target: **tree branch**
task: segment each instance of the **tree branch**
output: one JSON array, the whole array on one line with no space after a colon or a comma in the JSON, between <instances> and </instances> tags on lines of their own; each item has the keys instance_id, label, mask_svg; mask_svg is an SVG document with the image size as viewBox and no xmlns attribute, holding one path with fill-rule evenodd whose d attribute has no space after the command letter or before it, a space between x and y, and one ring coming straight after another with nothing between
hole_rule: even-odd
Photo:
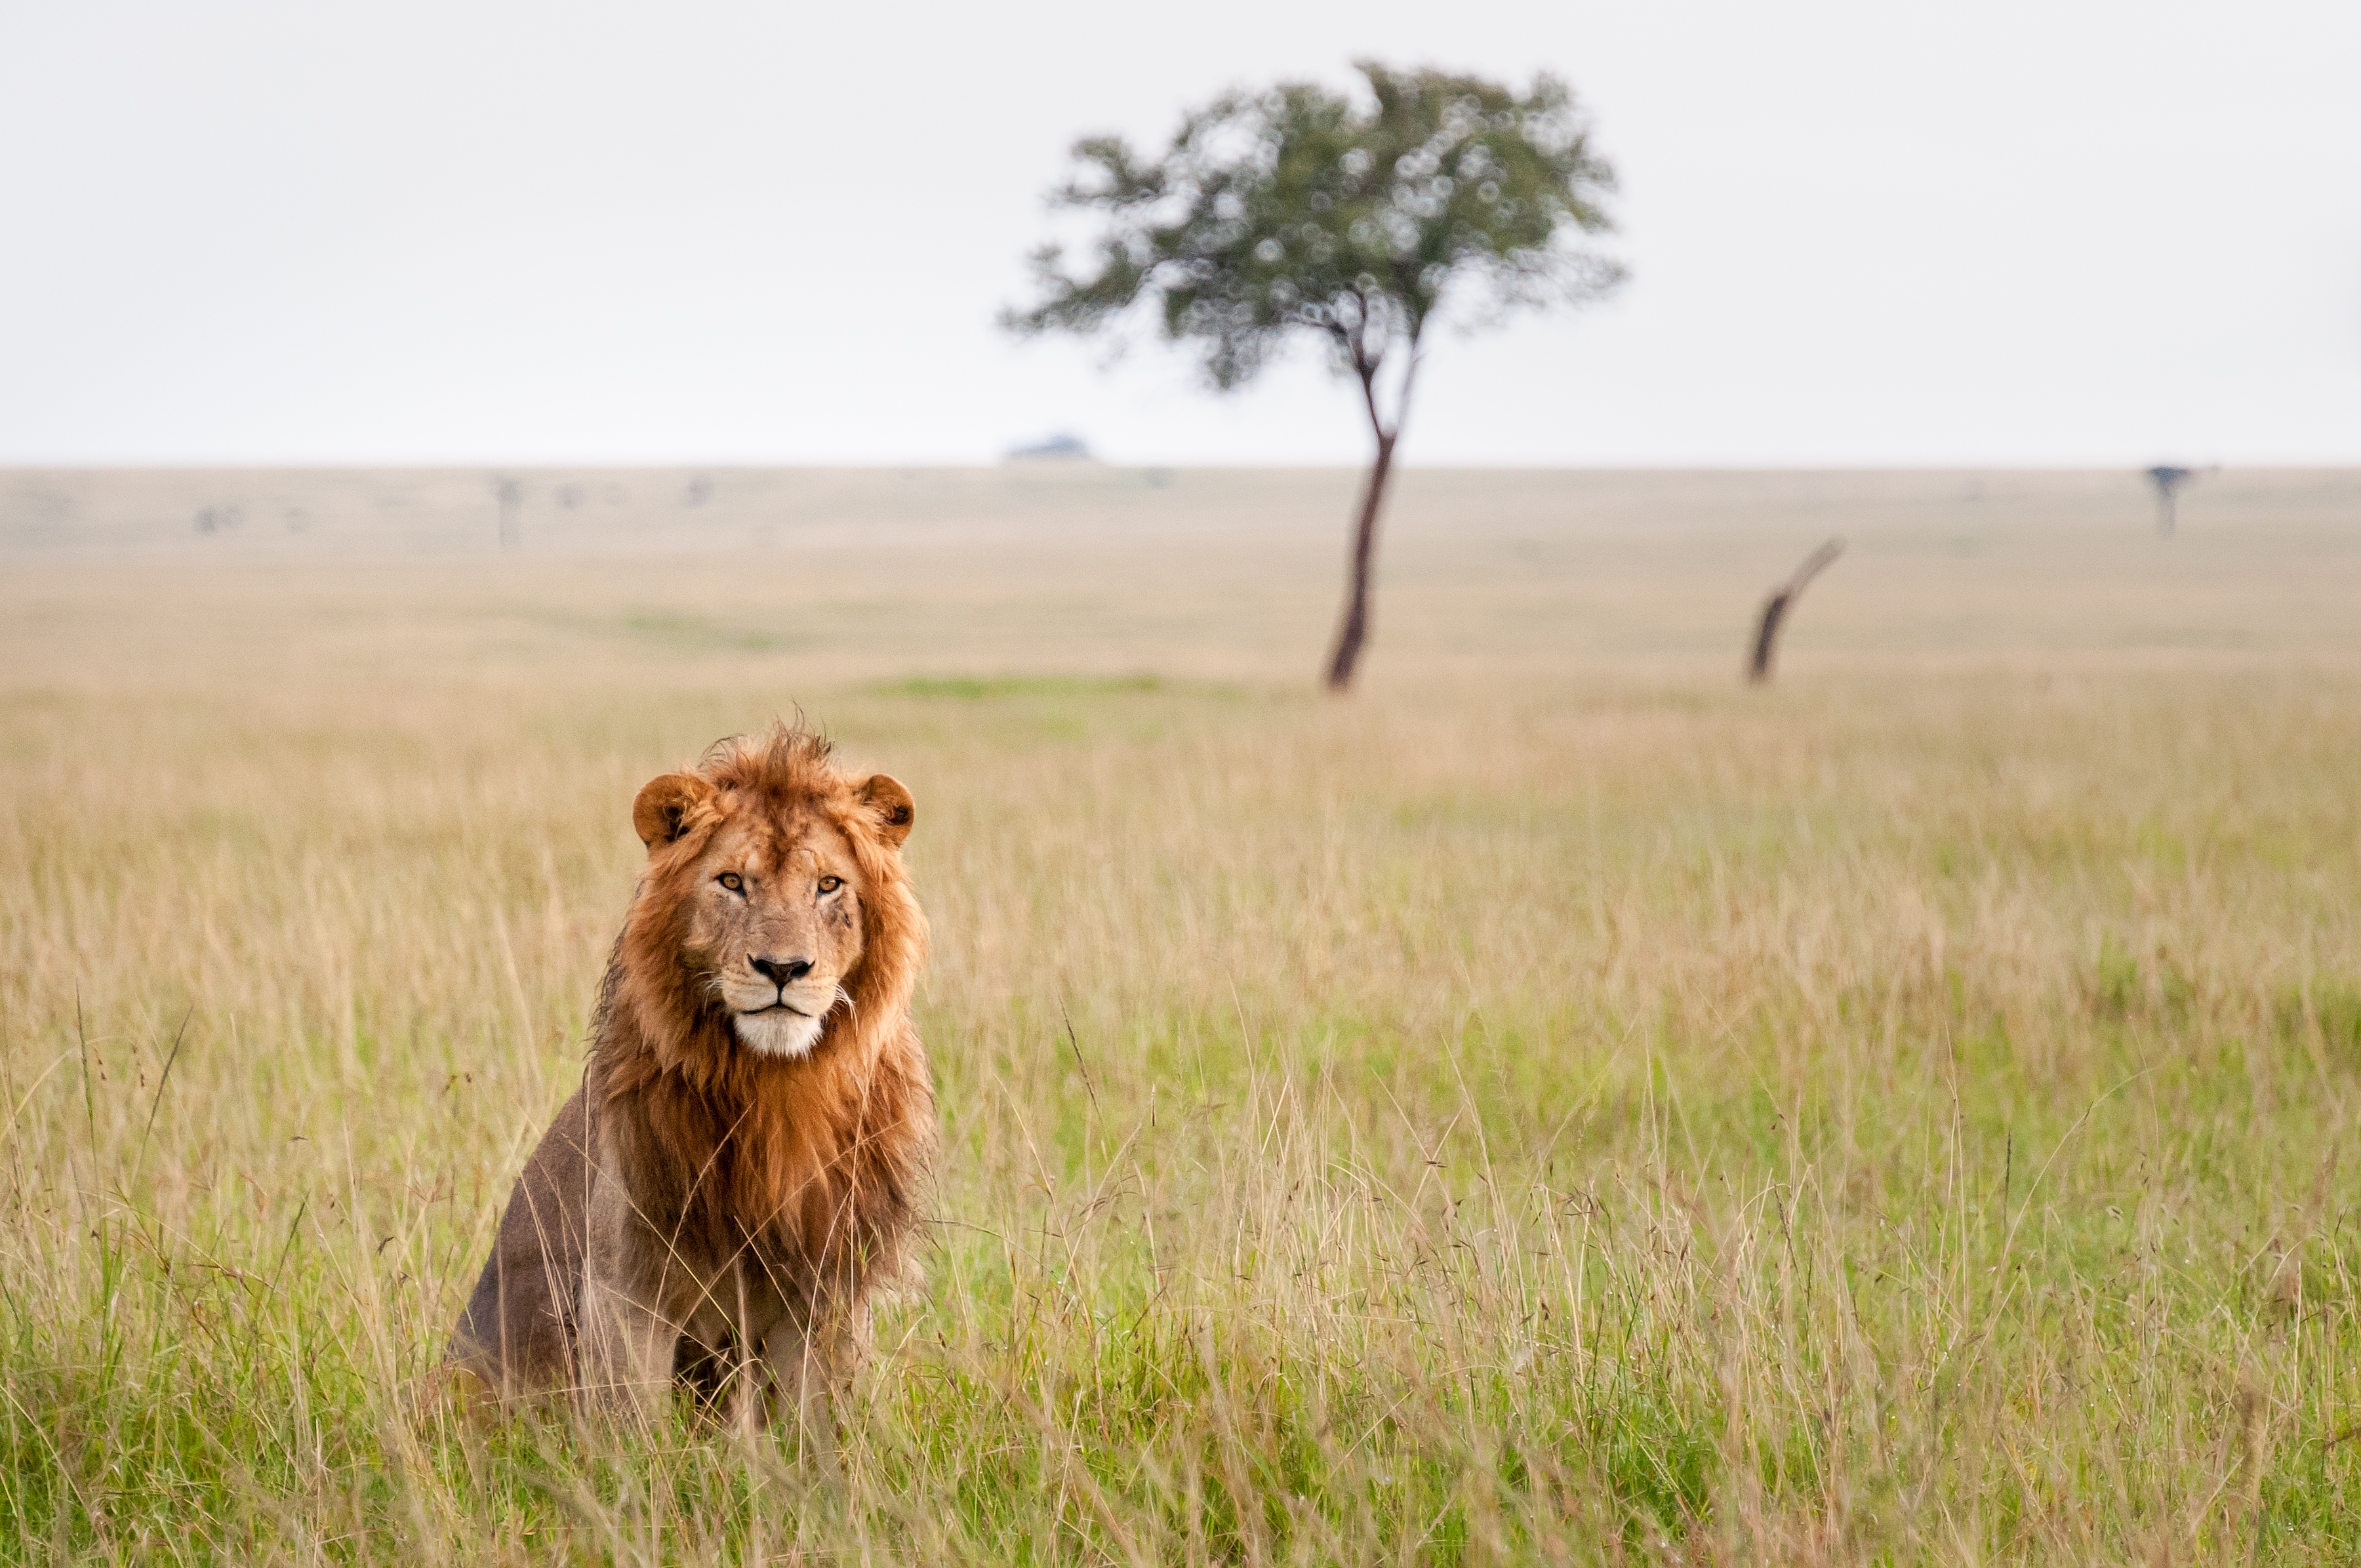
<instances>
[{"instance_id":1,"label":"tree branch","mask_svg":"<svg viewBox=\"0 0 2361 1568\"><path fill-rule=\"evenodd\" d=\"M1391 435L1398 438L1405 422L1416 377L1424 358L1419 345L1417 332L1413 331L1405 348L1409 357L1402 382L1397 396L1397 406Z\"/></svg>"}]
</instances>

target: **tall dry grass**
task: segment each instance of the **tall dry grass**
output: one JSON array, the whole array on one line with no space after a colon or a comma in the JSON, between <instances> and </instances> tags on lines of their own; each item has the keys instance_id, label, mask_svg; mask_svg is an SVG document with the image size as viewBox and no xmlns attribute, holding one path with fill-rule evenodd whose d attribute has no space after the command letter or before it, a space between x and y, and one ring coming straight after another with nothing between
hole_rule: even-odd
<instances>
[{"instance_id":1,"label":"tall dry grass","mask_svg":"<svg viewBox=\"0 0 2361 1568\"><path fill-rule=\"evenodd\" d=\"M0 734L0 1552L16 1559L284 1562L2350 1562L2361 1550L2361 1359L2353 1130L2361 1104L2361 674L2260 641L2212 662L2140 653L2150 594L2077 625L2108 657L1848 663L1840 614L1765 695L1720 668L1582 675L1460 648L1338 705L1273 672L1227 681L1045 674L847 678L857 632L814 651L681 645L676 621L585 647L579 616L622 627L663 583L511 595L500 610L257 566L152 598L137 570L59 569L16 591L51 630L14 634ZM578 1071L587 1007L639 861L627 806L645 776L796 700L919 796L912 858L937 933L921 1012L948 1123L924 1295L887 1319L830 1469L683 1419L652 1443L545 1419L484 1422L440 1399L430 1374L517 1166ZM979 581L948 571L926 632L953 648ZM304 608L334 591L378 608L330 635ZM1470 585L1401 595L1411 628Z\"/></svg>"}]
</instances>

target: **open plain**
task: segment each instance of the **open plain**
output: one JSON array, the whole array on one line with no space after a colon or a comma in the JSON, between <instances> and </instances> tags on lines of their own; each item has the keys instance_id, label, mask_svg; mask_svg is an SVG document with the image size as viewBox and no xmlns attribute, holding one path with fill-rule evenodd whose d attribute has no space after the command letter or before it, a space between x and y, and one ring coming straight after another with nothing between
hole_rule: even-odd
<instances>
[{"instance_id":1,"label":"open plain","mask_svg":"<svg viewBox=\"0 0 2361 1568\"><path fill-rule=\"evenodd\" d=\"M1372 648L1353 696L1320 695L1355 475L1072 466L965 470L0 474L0 1559L134 1562L2350 1563L2361 1540L2361 472L2226 472L2199 481L2165 539L2137 476L2086 473L1407 473L1388 522ZM799 710L917 796L910 858L935 933L919 1008L946 1121L922 1295L886 1316L832 1465L683 1418L652 1444L551 1419L472 1415L430 1376L519 1164L579 1074L588 1014L639 863L631 794L716 738ZM1849 548L1796 609L1774 685L1738 679L1763 594L1830 534Z\"/></svg>"}]
</instances>

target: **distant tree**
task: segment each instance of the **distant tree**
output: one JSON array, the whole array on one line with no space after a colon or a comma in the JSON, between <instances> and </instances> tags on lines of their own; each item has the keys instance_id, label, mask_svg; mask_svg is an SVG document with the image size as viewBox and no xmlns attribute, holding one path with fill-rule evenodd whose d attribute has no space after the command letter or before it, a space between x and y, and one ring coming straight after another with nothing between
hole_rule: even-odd
<instances>
[{"instance_id":1,"label":"distant tree","mask_svg":"<svg viewBox=\"0 0 2361 1568\"><path fill-rule=\"evenodd\" d=\"M524 490L523 483L512 477L500 477L492 480L492 487L499 509L499 543L503 549L515 547L519 540L519 522Z\"/></svg>"},{"instance_id":2,"label":"distant tree","mask_svg":"<svg viewBox=\"0 0 2361 1568\"><path fill-rule=\"evenodd\" d=\"M1071 273L1055 244L1034 253L1039 302L1004 314L1004 325L1021 334L1104 332L1150 301L1165 339L1197 343L1212 386L1225 392L1247 383L1288 340L1306 334L1325 345L1334 369L1357 380L1376 444L1353 536L1347 596L1325 676L1334 690L1348 687L1369 629L1369 587L1378 520L1426 337L1449 300L1460 325L1491 326L1514 309L1591 301L1621 280L1622 269L1572 242L1612 227L1601 202L1615 188L1611 168L1592 150L1589 128L1565 83L1544 73L1522 94L1492 82L1426 69L1401 72L1365 60L1366 100L1302 82L1233 93L1189 114L1161 159L1144 161L1118 137L1086 137L1073 147L1074 176L1050 194L1051 205L1102 215L1090 271Z\"/></svg>"},{"instance_id":3,"label":"distant tree","mask_svg":"<svg viewBox=\"0 0 2361 1568\"><path fill-rule=\"evenodd\" d=\"M2144 471L2157 492L2158 532L2167 538L2174 534L2177 519L2177 496L2180 488L2197 477L2193 470L2182 466L2159 465Z\"/></svg>"}]
</instances>

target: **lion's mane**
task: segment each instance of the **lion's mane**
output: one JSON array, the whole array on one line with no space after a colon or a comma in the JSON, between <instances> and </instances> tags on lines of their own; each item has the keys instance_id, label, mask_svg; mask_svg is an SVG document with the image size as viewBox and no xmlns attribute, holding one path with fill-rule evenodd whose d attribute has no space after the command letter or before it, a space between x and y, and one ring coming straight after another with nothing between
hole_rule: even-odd
<instances>
[{"instance_id":1,"label":"lion's mane","mask_svg":"<svg viewBox=\"0 0 2361 1568\"><path fill-rule=\"evenodd\" d=\"M857 784L831 768L829 741L804 729L775 726L764 734L718 742L696 770L717 792L684 817L677 839L653 858L610 961L598 1008L587 1088L591 1113L609 1128L630 1188L659 1228L696 1242L708 1257L746 1255L811 1314L858 1304L873 1288L907 1281L918 1190L931 1158L935 1124L929 1069L908 1009L926 948L926 924L897 851ZM720 820L723 797L736 809L775 817L814 809L840 831L862 870L862 954L815 1047L798 1058L761 1056L734 1042L727 1014L700 984L682 951L698 853Z\"/></svg>"}]
</instances>

